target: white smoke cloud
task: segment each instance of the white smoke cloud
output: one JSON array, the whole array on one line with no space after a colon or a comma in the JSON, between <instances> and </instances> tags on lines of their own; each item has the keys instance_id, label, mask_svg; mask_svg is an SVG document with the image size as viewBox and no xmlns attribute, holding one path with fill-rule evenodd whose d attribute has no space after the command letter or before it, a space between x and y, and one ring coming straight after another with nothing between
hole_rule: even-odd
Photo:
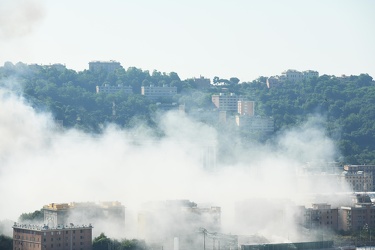
<instances>
[{"instance_id":1,"label":"white smoke cloud","mask_svg":"<svg viewBox=\"0 0 375 250\"><path fill-rule=\"evenodd\" d=\"M10 39L24 36L29 34L33 31L34 27L37 23L41 21L44 16L44 11L42 6L39 0L0 0L0 38L5 39Z\"/></svg>"},{"instance_id":2,"label":"white smoke cloud","mask_svg":"<svg viewBox=\"0 0 375 250\"><path fill-rule=\"evenodd\" d=\"M73 129L61 131L49 114L37 113L20 98L0 88L0 191L2 195L0 213L4 219L16 220L21 213L37 211L44 205L51 203L98 201L119 201L127 207L126 217L127 237L137 237L137 227L135 217L143 202L163 200L187 199L200 204L206 203L222 207L222 229L223 233L242 234L252 234L261 233L275 239L292 237L296 232L292 218L292 211L286 208L306 203L306 195L320 191L308 177L302 182L297 181L297 170L307 161L318 160L331 161L336 153L333 144L315 122L309 122L298 128L286 132L269 144L256 144L242 149L236 154L243 156L232 164L218 162L215 169L204 168L204 156L207 152L207 147L217 146L219 132L207 125L190 119L185 114L170 112L160 118L160 128L165 132L165 137L157 139L141 126L132 130L122 130L115 126L109 126L100 137ZM337 192L337 185L329 180L324 183L324 192ZM275 221L274 216L282 214L281 219ZM253 215L258 215L256 221Z\"/></svg>"}]
</instances>

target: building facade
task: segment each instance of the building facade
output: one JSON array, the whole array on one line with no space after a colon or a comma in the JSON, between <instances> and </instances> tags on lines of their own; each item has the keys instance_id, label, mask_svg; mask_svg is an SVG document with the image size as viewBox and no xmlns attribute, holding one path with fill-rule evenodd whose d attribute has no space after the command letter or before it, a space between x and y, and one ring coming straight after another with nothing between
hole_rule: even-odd
<instances>
[{"instance_id":1,"label":"building facade","mask_svg":"<svg viewBox=\"0 0 375 250\"><path fill-rule=\"evenodd\" d=\"M89 70L92 71L97 72L104 71L108 73L112 73L113 72L117 69L122 67L120 63L112 60L110 61L95 61L89 62Z\"/></svg>"},{"instance_id":2,"label":"building facade","mask_svg":"<svg viewBox=\"0 0 375 250\"><path fill-rule=\"evenodd\" d=\"M237 109L238 114L243 115L254 116L255 101L251 101L239 100L237 103L238 106Z\"/></svg>"},{"instance_id":3,"label":"building facade","mask_svg":"<svg viewBox=\"0 0 375 250\"><path fill-rule=\"evenodd\" d=\"M155 100L161 98L172 98L173 96L177 94L177 87L173 87L165 86L161 87L155 86L142 86L141 89L141 94L148 98L149 99Z\"/></svg>"},{"instance_id":4,"label":"building facade","mask_svg":"<svg viewBox=\"0 0 375 250\"><path fill-rule=\"evenodd\" d=\"M311 70L307 70L302 72L292 69L287 69L289 70L283 71L281 77L279 78L283 79L288 80L293 82L311 78L315 77L319 77L319 73L316 71Z\"/></svg>"},{"instance_id":5,"label":"building facade","mask_svg":"<svg viewBox=\"0 0 375 250\"><path fill-rule=\"evenodd\" d=\"M92 250L92 225L84 226L75 226L72 224L69 226L60 225L54 228L51 228L47 226L40 226L20 224L15 223L13 227L13 249L16 250L82 250Z\"/></svg>"},{"instance_id":6,"label":"building facade","mask_svg":"<svg viewBox=\"0 0 375 250\"><path fill-rule=\"evenodd\" d=\"M232 93L222 93L218 94L212 95L212 101L216 108L220 110L220 111L237 112L238 106L238 102L239 98L236 94Z\"/></svg>"},{"instance_id":7,"label":"building facade","mask_svg":"<svg viewBox=\"0 0 375 250\"><path fill-rule=\"evenodd\" d=\"M365 228L375 228L375 207L370 198L367 194L356 194L353 198L353 205L341 207L339 210L339 230L352 231L361 230Z\"/></svg>"},{"instance_id":8,"label":"building facade","mask_svg":"<svg viewBox=\"0 0 375 250\"><path fill-rule=\"evenodd\" d=\"M72 222L79 224L85 224L90 223L104 230L108 228L117 233L115 236L124 237L125 231L125 207L119 202L101 202L97 203L91 202L73 202L69 203L53 203L43 206L44 219L44 223L51 228L55 228L59 225L68 225Z\"/></svg>"},{"instance_id":9,"label":"building facade","mask_svg":"<svg viewBox=\"0 0 375 250\"><path fill-rule=\"evenodd\" d=\"M312 208L307 208L305 209L304 220L304 225L306 228L323 229L327 229L338 230L338 209L336 208L331 208L331 205L330 205L326 203L315 203L317 204L312 204Z\"/></svg>"},{"instance_id":10,"label":"building facade","mask_svg":"<svg viewBox=\"0 0 375 250\"><path fill-rule=\"evenodd\" d=\"M236 118L236 123L238 127L245 129L250 132L257 133L257 132L264 133L273 133L274 131L274 119L271 117L250 116L242 115L244 116L237 115Z\"/></svg>"},{"instance_id":11,"label":"building facade","mask_svg":"<svg viewBox=\"0 0 375 250\"><path fill-rule=\"evenodd\" d=\"M133 87L120 85L114 86L107 84L102 85L104 86L96 86L96 93L100 93L113 94L121 91L125 93L126 94L133 94L133 92L132 88Z\"/></svg>"},{"instance_id":12,"label":"building facade","mask_svg":"<svg viewBox=\"0 0 375 250\"><path fill-rule=\"evenodd\" d=\"M373 189L373 176L371 172L359 171L355 172L353 171L347 172L349 171L343 171L342 175L341 173L342 182L349 184L351 188L354 192L363 192L372 191Z\"/></svg>"},{"instance_id":13,"label":"building facade","mask_svg":"<svg viewBox=\"0 0 375 250\"><path fill-rule=\"evenodd\" d=\"M356 173L359 171L363 171L365 175L366 174L370 174L373 176L375 176L375 165L344 165L344 171L346 171L349 173ZM373 190L375 187L375 180L373 177L372 180L372 190L366 190L369 191L375 191Z\"/></svg>"}]
</instances>

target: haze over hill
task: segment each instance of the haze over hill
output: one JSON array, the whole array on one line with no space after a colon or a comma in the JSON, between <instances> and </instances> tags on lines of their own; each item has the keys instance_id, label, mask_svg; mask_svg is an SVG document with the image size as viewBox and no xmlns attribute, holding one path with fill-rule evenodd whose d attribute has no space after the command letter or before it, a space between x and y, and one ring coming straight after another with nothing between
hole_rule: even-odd
<instances>
[{"instance_id":1,"label":"haze over hill","mask_svg":"<svg viewBox=\"0 0 375 250\"><path fill-rule=\"evenodd\" d=\"M318 187L308 180L299 183L295 181L296 171L308 161L317 160L332 161L338 152L329 138L325 136L321 129L322 118L314 117L304 124L286 131L271 144L259 144L255 143L248 148L236 148L238 159L232 159L233 165L219 162L211 168L203 168L202 157L208 144L216 146L218 133L214 128L200 122L192 120L184 114L169 111L160 118L160 125L166 136L156 140L150 129L140 124L135 129L125 130L110 124L101 136L88 134L75 129L61 130L53 121L50 114L37 112L21 98L14 95L6 89L1 89L0 134L2 139L0 145L0 157L2 162L0 170L0 188L2 195L2 204L0 211L3 219L16 220L21 213L40 209L42 205L55 202L119 200L124 204L131 216L146 201L182 199L188 199L198 203L207 203L222 207L223 232L248 234L261 231L272 236L276 232L286 232L279 227L291 227L288 233L293 232L293 224L268 224L263 222L251 232L239 227L235 219L242 216L234 214L236 203L256 198L269 202L280 204L278 200L287 200L296 205L311 202L306 195L312 193L329 193L348 190L331 183L321 183ZM128 234L136 236L136 225L126 224ZM130 217L128 223L135 222ZM287 237L281 233L280 237Z\"/></svg>"}]
</instances>

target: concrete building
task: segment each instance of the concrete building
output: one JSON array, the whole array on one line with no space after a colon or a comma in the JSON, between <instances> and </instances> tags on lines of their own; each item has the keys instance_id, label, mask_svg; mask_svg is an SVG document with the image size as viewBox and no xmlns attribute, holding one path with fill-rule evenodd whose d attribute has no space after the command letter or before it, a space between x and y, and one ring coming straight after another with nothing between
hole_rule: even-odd
<instances>
[{"instance_id":1,"label":"concrete building","mask_svg":"<svg viewBox=\"0 0 375 250\"><path fill-rule=\"evenodd\" d=\"M255 102L253 101L240 100L237 102L238 108L237 106L237 111L239 115L243 115L254 116L254 114Z\"/></svg>"},{"instance_id":2,"label":"concrete building","mask_svg":"<svg viewBox=\"0 0 375 250\"><path fill-rule=\"evenodd\" d=\"M98 203L88 202L74 202L70 203L53 203L43 206L44 219L44 223L53 229L59 225L67 225L73 222L80 224L85 224L90 223L103 230L107 228L114 232L118 232L118 236L123 237L125 232L125 207L119 202L102 202Z\"/></svg>"},{"instance_id":3,"label":"concrete building","mask_svg":"<svg viewBox=\"0 0 375 250\"><path fill-rule=\"evenodd\" d=\"M133 87L120 85L114 86L107 84L102 85L104 86L96 86L96 93L100 93L113 94L121 91L125 93L126 94L133 94L133 92L132 88Z\"/></svg>"},{"instance_id":4,"label":"concrete building","mask_svg":"<svg viewBox=\"0 0 375 250\"><path fill-rule=\"evenodd\" d=\"M237 112L238 106L238 102L239 98L236 94L232 93L222 93L218 94L212 95L212 102L214 103L215 107L221 111Z\"/></svg>"},{"instance_id":5,"label":"concrete building","mask_svg":"<svg viewBox=\"0 0 375 250\"><path fill-rule=\"evenodd\" d=\"M56 227L41 226L20 224L15 223L13 227L13 250L69 250L67 249L75 250L92 250L92 225L75 226L71 223L69 226L59 225Z\"/></svg>"},{"instance_id":6,"label":"concrete building","mask_svg":"<svg viewBox=\"0 0 375 250\"><path fill-rule=\"evenodd\" d=\"M112 60L110 61L95 61L89 62L89 70L92 71L97 72L104 71L108 73L112 73L113 72L117 69L122 67L120 63Z\"/></svg>"},{"instance_id":7,"label":"concrete building","mask_svg":"<svg viewBox=\"0 0 375 250\"><path fill-rule=\"evenodd\" d=\"M141 89L141 94L150 99L155 100L162 98L171 98L175 95L177 94L177 87L173 87L165 86L161 87L155 86L142 86Z\"/></svg>"},{"instance_id":8,"label":"concrete building","mask_svg":"<svg viewBox=\"0 0 375 250\"><path fill-rule=\"evenodd\" d=\"M237 115L236 118L236 122L237 126L250 132L255 133L259 133L257 132L264 133L273 133L274 131L274 119L271 117L250 116L242 115L244 116Z\"/></svg>"},{"instance_id":9,"label":"concrete building","mask_svg":"<svg viewBox=\"0 0 375 250\"><path fill-rule=\"evenodd\" d=\"M319 77L319 75L318 71L308 70L302 72L305 79L316 77Z\"/></svg>"},{"instance_id":10,"label":"concrete building","mask_svg":"<svg viewBox=\"0 0 375 250\"><path fill-rule=\"evenodd\" d=\"M354 192L363 192L372 191L373 189L373 176L371 172L357 171L358 172L350 171L352 172L344 171L341 175L342 182L345 183L349 184L351 188Z\"/></svg>"},{"instance_id":11,"label":"concrete building","mask_svg":"<svg viewBox=\"0 0 375 250\"><path fill-rule=\"evenodd\" d=\"M331 208L331 205L330 205L326 203L315 203L317 204L312 204L312 208L307 208L305 209L304 218L304 225L306 228L319 229L325 229L338 230L338 209L336 208Z\"/></svg>"},{"instance_id":12,"label":"concrete building","mask_svg":"<svg viewBox=\"0 0 375 250\"><path fill-rule=\"evenodd\" d=\"M282 71L282 76L279 78L282 79L288 80L294 82L315 77L319 77L319 73L317 71L309 70L308 70L301 72L293 69L289 69L283 72Z\"/></svg>"},{"instance_id":13,"label":"concrete building","mask_svg":"<svg viewBox=\"0 0 375 250\"><path fill-rule=\"evenodd\" d=\"M356 194L353 198L353 204L350 206L339 207L339 230L350 231L362 230L364 227L373 228L375 227L375 207L370 198L367 194Z\"/></svg>"},{"instance_id":14,"label":"concrete building","mask_svg":"<svg viewBox=\"0 0 375 250\"><path fill-rule=\"evenodd\" d=\"M375 176L375 165L344 165L344 170L348 172L349 173L357 173L358 171L362 171L368 175L368 174L372 174L370 175ZM375 187L375 178L372 178L373 182L372 183L372 190L366 190L369 191L375 191L373 190Z\"/></svg>"},{"instance_id":15,"label":"concrete building","mask_svg":"<svg viewBox=\"0 0 375 250\"><path fill-rule=\"evenodd\" d=\"M293 81L299 81L304 79L303 73L299 71L293 69L289 69L287 70L283 72L282 71L282 76L287 80L295 82Z\"/></svg>"}]
</instances>

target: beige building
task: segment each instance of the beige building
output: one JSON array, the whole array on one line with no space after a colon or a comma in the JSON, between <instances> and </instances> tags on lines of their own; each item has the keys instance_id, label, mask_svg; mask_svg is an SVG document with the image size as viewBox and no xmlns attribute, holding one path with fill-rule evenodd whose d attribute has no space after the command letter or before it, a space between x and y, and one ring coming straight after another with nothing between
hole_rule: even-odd
<instances>
[{"instance_id":1,"label":"beige building","mask_svg":"<svg viewBox=\"0 0 375 250\"><path fill-rule=\"evenodd\" d=\"M75 226L71 223L69 226L59 225L56 227L40 226L20 224L15 223L13 227L13 250L69 250L67 249L75 250L92 250L92 225Z\"/></svg>"},{"instance_id":2,"label":"beige building","mask_svg":"<svg viewBox=\"0 0 375 250\"><path fill-rule=\"evenodd\" d=\"M319 73L316 71L311 70L307 70L302 72L292 69L289 69L283 72L282 73L281 79L285 79L293 82L311 78L315 77L319 77Z\"/></svg>"},{"instance_id":3,"label":"beige building","mask_svg":"<svg viewBox=\"0 0 375 250\"><path fill-rule=\"evenodd\" d=\"M44 222L48 227L54 228L60 225L68 225L72 222L79 224L85 224L90 223L94 225L102 230L111 229L111 231L116 232L116 236L124 237L125 231L125 207L120 202L114 201L116 202L101 202L97 203L91 202L82 202L60 203L53 203L43 206Z\"/></svg>"},{"instance_id":4,"label":"beige building","mask_svg":"<svg viewBox=\"0 0 375 250\"><path fill-rule=\"evenodd\" d=\"M304 78L303 73L299 71L293 69L289 69L283 72L282 73L282 77L286 79L287 80L292 81L296 81L303 80Z\"/></svg>"},{"instance_id":5,"label":"beige building","mask_svg":"<svg viewBox=\"0 0 375 250\"><path fill-rule=\"evenodd\" d=\"M239 98L236 94L232 93L222 93L218 94L212 95L212 101L216 108L222 111L237 112L238 108L238 102Z\"/></svg>"},{"instance_id":6,"label":"beige building","mask_svg":"<svg viewBox=\"0 0 375 250\"><path fill-rule=\"evenodd\" d=\"M141 94L150 99L155 100L161 98L171 98L175 95L177 94L177 87L173 87L165 86L161 87L155 86L142 86L141 89Z\"/></svg>"},{"instance_id":7,"label":"beige building","mask_svg":"<svg viewBox=\"0 0 375 250\"><path fill-rule=\"evenodd\" d=\"M243 115L254 116L255 101L251 101L239 100L237 103L238 106L237 109L238 114Z\"/></svg>"}]
</instances>

